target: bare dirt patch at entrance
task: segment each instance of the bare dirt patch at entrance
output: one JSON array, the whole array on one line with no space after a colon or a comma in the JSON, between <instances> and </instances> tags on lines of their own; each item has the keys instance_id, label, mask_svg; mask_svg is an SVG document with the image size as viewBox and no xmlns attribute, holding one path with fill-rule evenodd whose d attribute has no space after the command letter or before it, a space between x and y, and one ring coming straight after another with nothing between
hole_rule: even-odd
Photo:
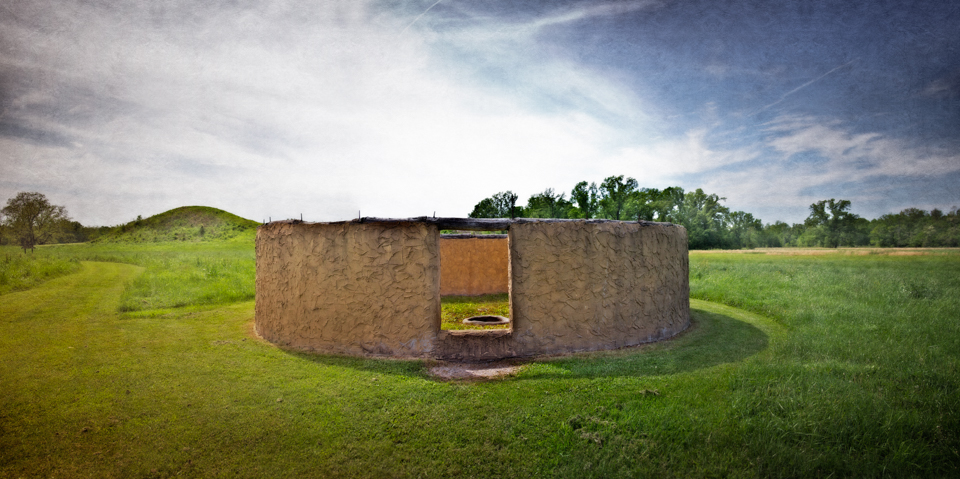
<instances>
[{"instance_id":1,"label":"bare dirt patch at entrance","mask_svg":"<svg viewBox=\"0 0 960 479\"><path fill-rule=\"evenodd\" d=\"M502 362L474 363L444 362L431 367L428 370L429 374L440 379L451 380L495 379L512 376L519 372L523 366L518 364L513 364Z\"/></svg>"}]
</instances>

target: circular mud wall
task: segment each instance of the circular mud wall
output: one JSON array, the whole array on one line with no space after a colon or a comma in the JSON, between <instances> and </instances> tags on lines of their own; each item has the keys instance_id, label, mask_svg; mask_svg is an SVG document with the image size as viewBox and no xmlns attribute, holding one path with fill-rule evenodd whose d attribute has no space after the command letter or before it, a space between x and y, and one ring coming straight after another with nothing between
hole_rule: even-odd
<instances>
[{"instance_id":1,"label":"circular mud wall","mask_svg":"<svg viewBox=\"0 0 960 479\"><path fill-rule=\"evenodd\" d=\"M423 218L407 220L361 220L337 223L274 222L260 227L257 234L256 331L265 339L286 347L329 353L375 356L420 357L461 360L484 360L620 348L664 339L679 333L689 325L688 257L686 232L682 227L663 223L592 220L499 220L507 223L491 229L508 229L511 329L491 331L440 331L440 273L439 232L450 219Z\"/></svg>"}]
</instances>

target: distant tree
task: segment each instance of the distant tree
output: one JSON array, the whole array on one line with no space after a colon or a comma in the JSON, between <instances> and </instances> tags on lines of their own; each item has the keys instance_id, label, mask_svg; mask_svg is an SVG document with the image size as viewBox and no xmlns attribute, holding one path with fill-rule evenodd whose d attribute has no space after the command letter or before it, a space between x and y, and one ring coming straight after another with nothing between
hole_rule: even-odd
<instances>
[{"instance_id":1,"label":"distant tree","mask_svg":"<svg viewBox=\"0 0 960 479\"><path fill-rule=\"evenodd\" d=\"M637 221L654 221L656 214L656 202L661 194L660 190L653 188L642 188L635 192L629 200L630 204L628 209L635 212Z\"/></svg>"},{"instance_id":2,"label":"distant tree","mask_svg":"<svg viewBox=\"0 0 960 479\"><path fill-rule=\"evenodd\" d=\"M909 247L951 247L960 246L960 218L956 209L946 213L938 209L934 209L929 212L914 208L907 208L896 214L885 214L870 222L870 243L876 246Z\"/></svg>"},{"instance_id":3,"label":"distant tree","mask_svg":"<svg viewBox=\"0 0 960 479\"><path fill-rule=\"evenodd\" d=\"M666 222L674 221L682 206L685 200L686 195L683 188L679 187L668 187L660 192L659 199L655 203L655 211L657 214L657 221Z\"/></svg>"},{"instance_id":4,"label":"distant tree","mask_svg":"<svg viewBox=\"0 0 960 479\"><path fill-rule=\"evenodd\" d=\"M496 218L501 216L492 198L485 198L475 205L472 211L468 216L472 218Z\"/></svg>"},{"instance_id":5,"label":"distant tree","mask_svg":"<svg viewBox=\"0 0 960 479\"><path fill-rule=\"evenodd\" d=\"M57 241L61 243L71 243L84 242L89 239L89 232L93 229L85 227L80 223L76 221L66 221L61 223L60 231L56 238Z\"/></svg>"},{"instance_id":6,"label":"distant tree","mask_svg":"<svg viewBox=\"0 0 960 479\"><path fill-rule=\"evenodd\" d=\"M638 183L636 179L627 177L625 180L623 175L607 177L600 185L600 198L599 203L603 216L607 218L618 220L625 216L624 213L625 206L637 189Z\"/></svg>"},{"instance_id":7,"label":"distant tree","mask_svg":"<svg viewBox=\"0 0 960 479\"><path fill-rule=\"evenodd\" d=\"M508 190L507 191L498 193L489 198L482 199L474 208L468 217L475 218L513 218L518 216L522 216L522 209L516 206L518 195Z\"/></svg>"},{"instance_id":8,"label":"distant tree","mask_svg":"<svg viewBox=\"0 0 960 479\"><path fill-rule=\"evenodd\" d=\"M567 218L572 207L572 203L566 199L563 193L557 195L552 188L547 188L544 192L533 195L529 199L527 205L524 209L526 217L541 218Z\"/></svg>"},{"instance_id":9,"label":"distant tree","mask_svg":"<svg viewBox=\"0 0 960 479\"><path fill-rule=\"evenodd\" d=\"M740 211L734 211L728 214L729 232L729 238L727 246L733 248L753 248L762 245L760 237L763 228L762 221L758 218L754 218L751 213Z\"/></svg>"},{"instance_id":10,"label":"distant tree","mask_svg":"<svg viewBox=\"0 0 960 479\"><path fill-rule=\"evenodd\" d=\"M683 203L684 197L684 190L679 187L669 187L662 190L651 188L641 188L633 193L624 209L633 215L639 221L658 221L662 222L677 221L676 214Z\"/></svg>"},{"instance_id":11,"label":"distant tree","mask_svg":"<svg viewBox=\"0 0 960 479\"><path fill-rule=\"evenodd\" d=\"M805 221L806 230L800 238L800 243L809 246L822 246L827 247L867 245L868 237L865 230L869 228L869 222L848 211L851 205L849 200L837 200L832 198L814 203L810 205L811 213Z\"/></svg>"},{"instance_id":12,"label":"distant tree","mask_svg":"<svg viewBox=\"0 0 960 479\"><path fill-rule=\"evenodd\" d=\"M571 212L571 217L590 219L596 216L599 206L599 198L597 186L594 182L589 184L585 181L580 181L573 189L571 193L571 202L576 204L575 210Z\"/></svg>"},{"instance_id":13,"label":"distant tree","mask_svg":"<svg viewBox=\"0 0 960 479\"><path fill-rule=\"evenodd\" d=\"M6 206L2 209L5 227L17 240L25 253L28 248L32 251L37 244L43 244L53 238L59 231L63 223L69 222L69 218L64 207L50 204L45 195L35 192L19 192L16 197L9 199Z\"/></svg>"},{"instance_id":14,"label":"distant tree","mask_svg":"<svg viewBox=\"0 0 960 479\"><path fill-rule=\"evenodd\" d=\"M719 203L726 199L714 194L707 194L700 188L685 194L683 202L674 216L674 221L684 226L687 230L689 249L700 249L719 248L723 247L724 237L727 232L726 225L728 221L729 209Z\"/></svg>"},{"instance_id":15,"label":"distant tree","mask_svg":"<svg viewBox=\"0 0 960 479\"><path fill-rule=\"evenodd\" d=\"M791 225L782 221L776 221L775 223L764 226L763 230L765 238L765 246L770 247L780 247L797 246L798 237L804 232L805 228L804 224L795 224Z\"/></svg>"}]
</instances>

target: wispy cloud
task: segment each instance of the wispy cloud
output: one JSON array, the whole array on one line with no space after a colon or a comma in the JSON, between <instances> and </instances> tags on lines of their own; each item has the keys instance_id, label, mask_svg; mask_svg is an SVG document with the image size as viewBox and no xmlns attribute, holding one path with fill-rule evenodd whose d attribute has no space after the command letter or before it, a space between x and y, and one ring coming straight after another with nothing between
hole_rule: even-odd
<instances>
[{"instance_id":1,"label":"wispy cloud","mask_svg":"<svg viewBox=\"0 0 960 479\"><path fill-rule=\"evenodd\" d=\"M829 162L819 175L832 179L860 180L875 176L923 176L940 175L960 171L960 154L936 148L909 145L904 141L886 137L877 133L853 133L836 122L825 122L809 117L783 117L772 123L768 131L774 134L766 143L786 158L800 153L811 152L826 158Z\"/></svg>"},{"instance_id":2,"label":"wispy cloud","mask_svg":"<svg viewBox=\"0 0 960 479\"><path fill-rule=\"evenodd\" d=\"M923 95L928 97L937 98L955 99L960 98L960 67L946 75L940 77L928 83L921 93Z\"/></svg>"},{"instance_id":3,"label":"wispy cloud","mask_svg":"<svg viewBox=\"0 0 960 479\"><path fill-rule=\"evenodd\" d=\"M425 15L433 8L442 2L444 0L438 0L432 4L420 14L404 28L401 32L401 34L405 33L406 31Z\"/></svg>"},{"instance_id":4,"label":"wispy cloud","mask_svg":"<svg viewBox=\"0 0 960 479\"><path fill-rule=\"evenodd\" d=\"M99 3L39 0L3 4L0 21L0 200L23 190L42 190L86 224L114 223L189 203L218 206L251 218L299 216L315 220L352 218L358 209L375 216L465 215L479 199L509 188L524 197L550 187L563 192L580 180L597 181L614 174L634 175L644 186L702 188L729 198L731 206L760 213L773 204L803 214L811 191L850 181L870 182L871 195L885 188L885 178L959 174L956 150L936 149L860 123L858 133L844 122L821 122L817 116L782 116L768 125L739 114L746 105L758 105L756 92L787 91L758 111L768 111L824 80L853 64L831 64L800 85L782 86L788 60L756 63L747 48L727 56L696 49L700 42L663 30L645 38L643 45L627 45L623 31L608 37L601 30L620 14L641 22L662 2L577 2L560 8L547 5L537 12L516 5L445 0L420 2L417 11L390 9L381 2L332 0L292 4L268 1L242 5L208 5L204 3ZM950 75L928 78L917 100L952 98L955 83ZM586 31L598 46L619 39L623 54L596 61L578 48ZM657 11L669 25L683 24L684 5ZM704 71L713 76L705 83L687 83L690 71Z\"/></svg>"},{"instance_id":5,"label":"wispy cloud","mask_svg":"<svg viewBox=\"0 0 960 479\"><path fill-rule=\"evenodd\" d=\"M821 80L831 74L839 70L852 64L857 59L855 59L834 68L819 76L785 93L776 101L764 106L751 114L755 115L781 103L788 97Z\"/></svg>"},{"instance_id":6,"label":"wispy cloud","mask_svg":"<svg viewBox=\"0 0 960 479\"><path fill-rule=\"evenodd\" d=\"M607 2L598 4L578 5L571 9L537 19L524 25L525 28L534 30L549 26L571 23L597 17L620 15L640 10L655 8L664 4L660 1L636 1Z\"/></svg>"},{"instance_id":7,"label":"wispy cloud","mask_svg":"<svg viewBox=\"0 0 960 479\"><path fill-rule=\"evenodd\" d=\"M733 149L724 149L713 146L708 138L709 130L702 128L689 131L681 137L654 140L643 145L632 146L623 148L604 165L612 175L617 171L630 171L647 186L670 186L686 175L718 170L736 164L755 160L759 155L759 151L748 147Z\"/></svg>"},{"instance_id":8,"label":"wispy cloud","mask_svg":"<svg viewBox=\"0 0 960 479\"><path fill-rule=\"evenodd\" d=\"M901 139L888 137L878 133L855 133L837 121L828 121L814 117L780 116L767 127L765 140L748 148L752 156L762 161L745 162L741 167L696 175L696 182L707 190L723 193L735 208L751 211L766 219L777 211L777 219L799 221L806 215L808 205L818 200L833 196L852 200L861 214L876 215L916 205L918 201L903 197L898 190L906 181L923 181L960 173L960 155L952 151L911 144Z\"/></svg>"}]
</instances>

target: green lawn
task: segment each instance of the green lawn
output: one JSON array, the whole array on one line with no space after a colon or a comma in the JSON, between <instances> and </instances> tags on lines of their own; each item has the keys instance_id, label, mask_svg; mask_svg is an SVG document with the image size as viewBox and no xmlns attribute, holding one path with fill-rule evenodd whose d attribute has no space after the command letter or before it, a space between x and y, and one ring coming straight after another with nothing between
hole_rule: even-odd
<instances>
[{"instance_id":1,"label":"green lawn","mask_svg":"<svg viewBox=\"0 0 960 479\"><path fill-rule=\"evenodd\" d=\"M28 289L56 277L61 276L78 271L80 267L79 261L75 258L68 258L45 254L46 250L41 247L40 252L24 253L19 247L6 245L0 247L0 294Z\"/></svg>"},{"instance_id":2,"label":"green lawn","mask_svg":"<svg viewBox=\"0 0 960 479\"><path fill-rule=\"evenodd\" d=\"M242 279L253 248L240 242L186 247L145 245L58 246L62 258L98 259L31 289L0 295L0 477L670 477L819 477L834 476L948 477L960 474L960 255L916 256L780 256L691 253L691 287L693 299L693 328L674 340L635 349L529 362L514 378L479 382L438 382L425 373L430 363L311 355L281 350L252 336L253 305L248 297L202 293L207 283L185 281L215 259L238 265L222 275Z\"/></svg>"},{"instance_id":3,"label":"green lawn","mask_svg":"<svg viewBox=\"0 0 960 479\"><path fill-rule=\"evenodd\" d=\"M152 310L162 308L178 308L183 306L224 304L253 299L255 278L254 231L247 231L228 241L205 242L117 243L95 243L39 246L34 253L24 254L12 246L0 247L0 276L15 276L13 272L5 273L4 257L19 258L24 264L52 264L58 267L53 274L19 280L25 285L10 289L16 290L31 286L50 278L77 270L78 261L114 262L132 264L144 267L144 272L129 281L120 299L119 309L123 311ZM0 293L5 291L0 284Z\"/></svg>"},{"instance_id":4,"label":"green lawn","mask_svg":"<svg viewBox=\"0 0 960 479\"><path fill-rule=\"evenodd\" d=\"M510 324L488 326L484 325L471 325L463 324L463 320L477 316L499 316L510 318L509 303L509 293L493 294L475 296L446 296L441 299L441 329L448 330L455 330L474 329L478 330L499 329L508 329Z\"/></svg>"}]
</instances>

